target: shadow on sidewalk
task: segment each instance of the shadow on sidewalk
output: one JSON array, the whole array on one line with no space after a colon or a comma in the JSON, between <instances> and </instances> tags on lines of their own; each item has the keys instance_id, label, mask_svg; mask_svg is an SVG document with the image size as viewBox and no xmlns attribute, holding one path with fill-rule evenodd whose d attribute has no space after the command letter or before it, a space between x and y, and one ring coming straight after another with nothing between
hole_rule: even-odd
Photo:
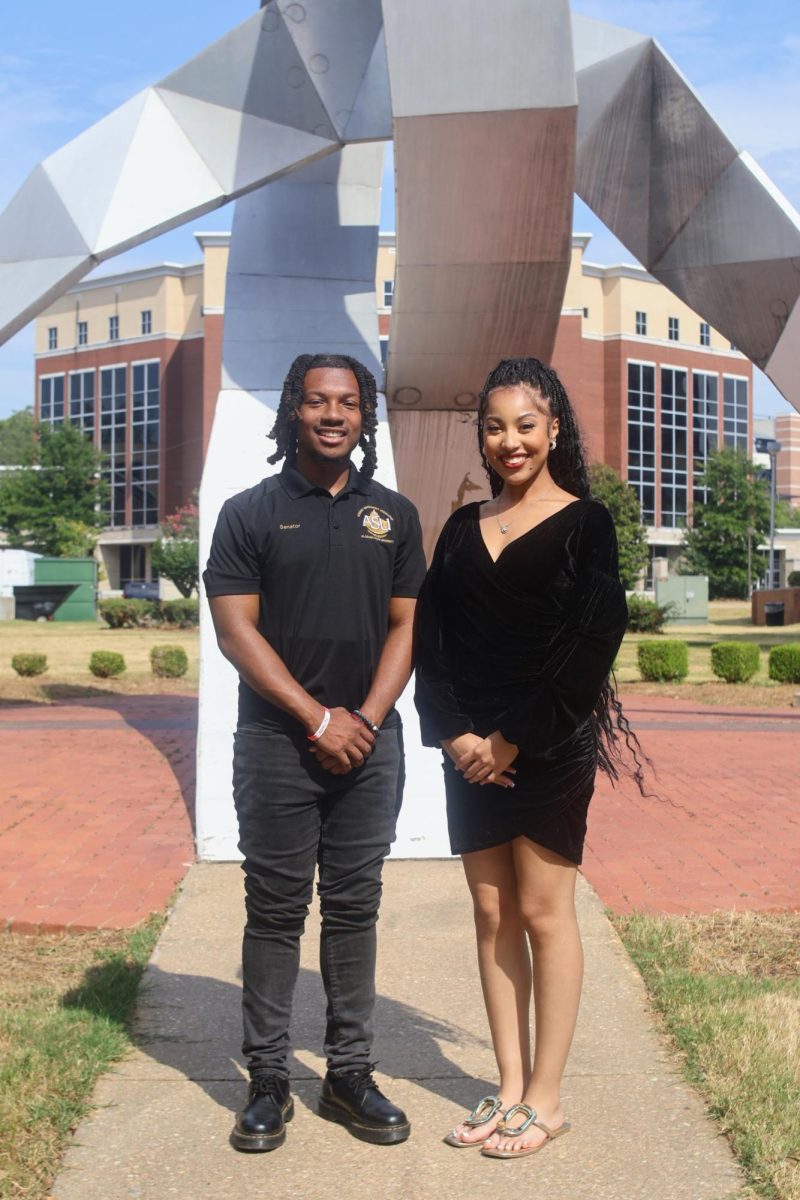
<instances>
[{"instance_id":1,"label":"shadow on sidewalk","mask_svg":"<svg viewBox=\"0 0 800 1200\"><path fill-rule=\"evenodd\" d=\"M230 1089L219 1085L243 1081L231 1112L241 1107L245 1093L246 1073L240 1052L241 1034L241 990L238 985L206 976L166 972L151 962L141 984L133 1036L137 1049L151 1060L179 1073L205 1091L220 1107L230 1107ZM380 1072L391 1077L414 1080L429 1091L470 1109L478 1096L493 1092L497 1082L469 1077L442 1051L440 1043L452 1045L457 1060L460 1051L490 1050L487 1042L459 1027L384 995L378 995L375 1010L376 1039L374 1053ZM295 997L291 1037L294 1050L321 1058L324 1035L325 997L319 972L301 967ZM87 997L107 995L107 989L95 985L106 966L90 967L79 988L63 999L64 1007L87 1006ZM321 1079L320 1071L293 1057L289 1064L293 1084L315 1083Z\"/></svg>"}]
</instances>

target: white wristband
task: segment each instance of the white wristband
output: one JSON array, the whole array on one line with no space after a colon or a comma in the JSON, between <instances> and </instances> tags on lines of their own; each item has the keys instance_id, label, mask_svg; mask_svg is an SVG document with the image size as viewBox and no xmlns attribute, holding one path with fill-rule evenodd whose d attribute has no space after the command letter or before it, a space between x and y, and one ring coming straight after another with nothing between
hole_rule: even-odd
<instances>
[{"instance_id":1,"label":"white wristband","mask_svg":"<svg viewBox=\"0 0 800 1200\"><path fill-rule=\"evenodd\" d=\"M326 730L331 718L330 710L326 707L324 710L324 714L321 722L317 730L313 733L307 735L308 739L314 742L320 739Z\"/></svg>"}]
</instances>

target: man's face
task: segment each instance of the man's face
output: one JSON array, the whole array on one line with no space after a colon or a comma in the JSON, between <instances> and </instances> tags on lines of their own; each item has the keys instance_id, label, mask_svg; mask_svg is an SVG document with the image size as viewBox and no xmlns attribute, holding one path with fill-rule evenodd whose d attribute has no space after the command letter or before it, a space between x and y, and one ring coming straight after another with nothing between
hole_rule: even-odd
<instances>
[{"instance_id":1,"label":"man's face","mask_svg":"<svg viewBox=\"0 0 800 1200\"><path fill-rule=\"evenodd\" d=\"M297 416L298 454L300 461L305 456L318 463L346 462L357 445L361 434L362 420L358 382L353 372L345 368L320 367L309 370L304 378L304 397Z\"/></svg>"}]
</instances>

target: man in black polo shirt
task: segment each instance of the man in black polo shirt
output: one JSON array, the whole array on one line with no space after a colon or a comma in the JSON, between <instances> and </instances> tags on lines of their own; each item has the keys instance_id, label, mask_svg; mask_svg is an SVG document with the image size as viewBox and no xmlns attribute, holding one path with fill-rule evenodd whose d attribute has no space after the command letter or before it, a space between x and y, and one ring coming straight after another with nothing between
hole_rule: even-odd
<instances>
[{"instance_id":1,"label":"man in black polo shirt","mask_svg":"<svg viewBox=\"0 0 800 1200\"><path fill-rule=\"evenodd\" d=\"M394 704L410 676L413 612L425 569L418 516L411 502L373 480L377 423L375 378L358 362L346 356L304 355L295 360L285 382L274 429L278 449L269 462L286 459L281 472L227 501L219 516L204 580L220 648L240 674L239 717L234 748L234 792L245 871L247 919L243 944L244 1050L251 1078L247 1104L237 1118L230 1140L238 1150L267 1151L280 1145L293 1112L287 1065L292 998L299 966L299 945L317 868L322 923L320 961L327 1000L325 1047L328 1068L319 1102L320 1115L345 1124L356 1137L383 1144L405 1140L411 1130L405 1114L377 1090L370 1061L375 983L376 930L383 862L394 836L402 784L402 733ZM360 472L349 461L358 444L365 454Z\"/></svg>"}]
</instances>

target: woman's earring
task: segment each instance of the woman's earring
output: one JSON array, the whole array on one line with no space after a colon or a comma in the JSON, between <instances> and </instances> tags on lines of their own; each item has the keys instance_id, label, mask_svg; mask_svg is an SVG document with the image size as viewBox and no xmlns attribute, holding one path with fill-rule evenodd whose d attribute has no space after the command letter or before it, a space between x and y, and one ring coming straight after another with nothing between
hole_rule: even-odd
<instances>
[{"instance_id":1,"label":"woman's earring","mask_svg":"<svg viewBox=\"0 0 800 1200\"><path fill-rule=\"evenodd\" d=\"M555 451L557 445L557 441L555 437L553 437L550 441L550 449L551 451Z\"/></svg>"}]
</instances>

